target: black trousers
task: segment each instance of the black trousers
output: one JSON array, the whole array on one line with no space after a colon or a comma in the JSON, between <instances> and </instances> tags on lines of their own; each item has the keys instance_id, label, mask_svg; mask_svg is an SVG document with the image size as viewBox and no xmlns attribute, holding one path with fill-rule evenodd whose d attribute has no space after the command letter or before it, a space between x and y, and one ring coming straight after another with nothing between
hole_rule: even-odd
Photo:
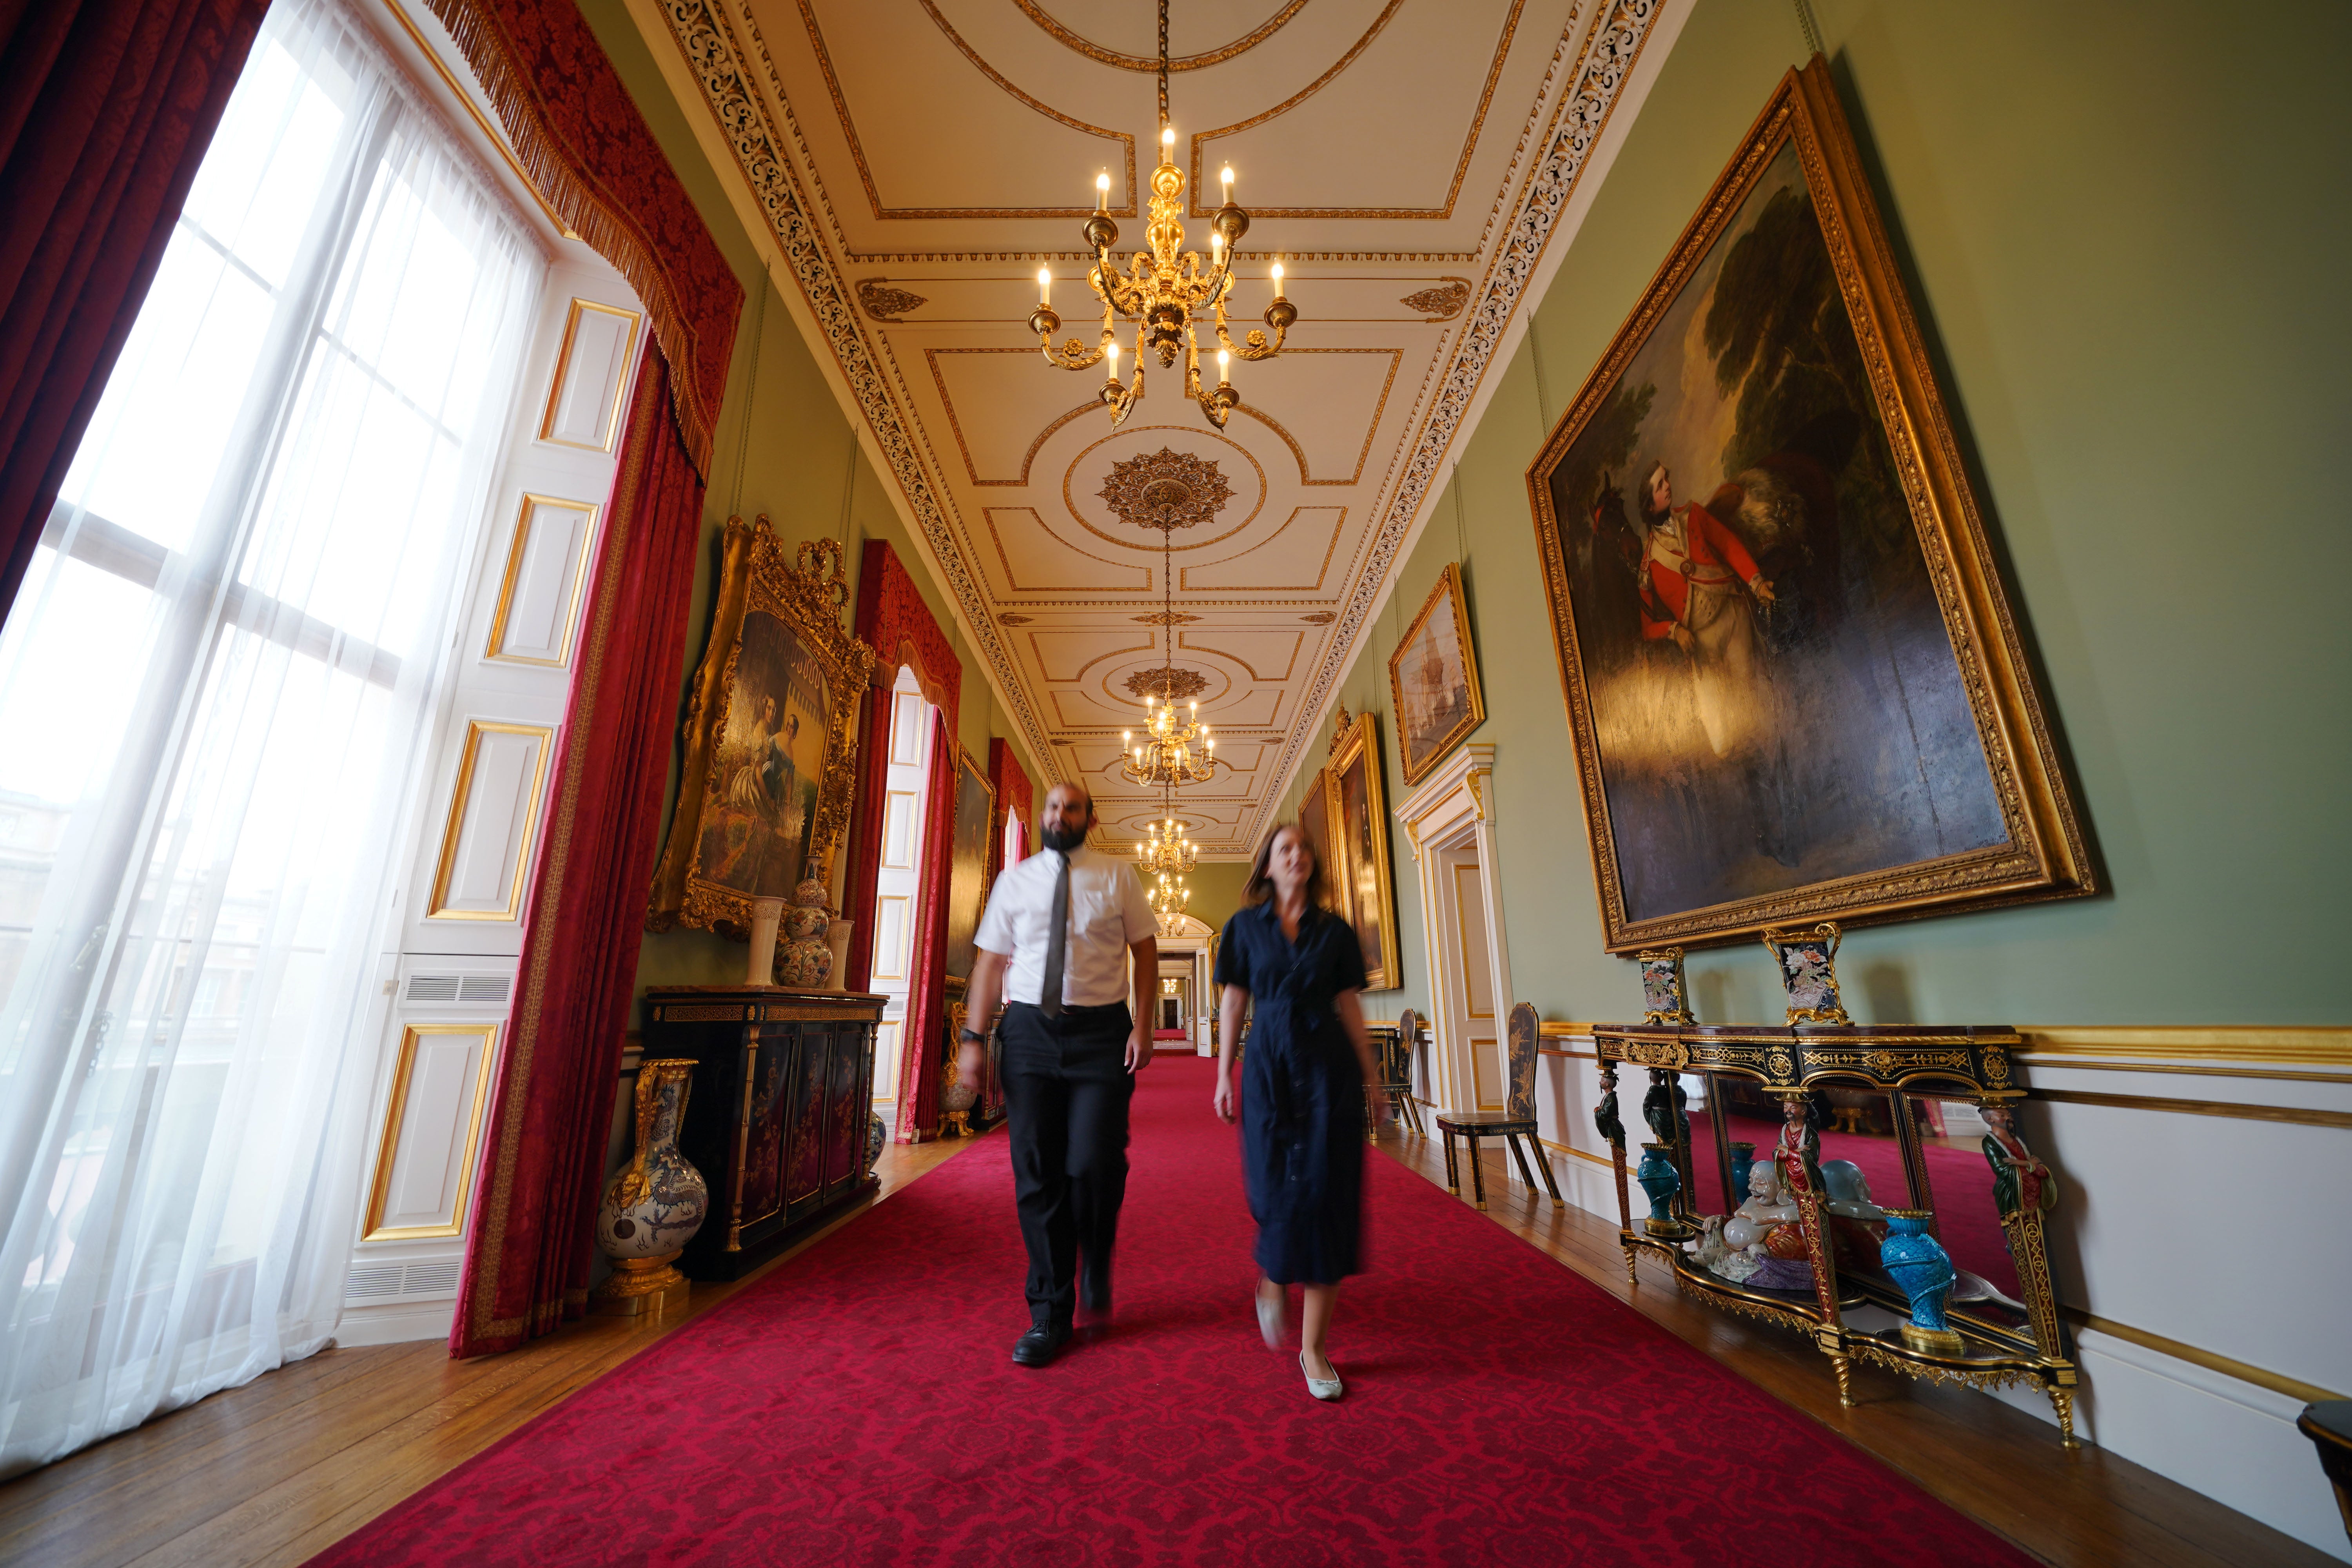
<instances>
[{"instance_id":1,"label":"black trousers","mask_svg":"<svg viewBox=\"0 0 2352 1568\"><path fill-rule=\"evenodd\" d=\"M1026 1291L1034 1323L1068 1329L1074 1318L1078 1253L1098 1268L1108 1264L1115 1240L1129 1167L1129 1104L1135 1083L1123 1060L1133 1021L1126 1005L1066 1010L1055 1020L1033 1005L1010 1004L1001 1026L1004 1047L1003 1067L1017 1214L1029 1260Z\"/></svg>"}]
</instances>

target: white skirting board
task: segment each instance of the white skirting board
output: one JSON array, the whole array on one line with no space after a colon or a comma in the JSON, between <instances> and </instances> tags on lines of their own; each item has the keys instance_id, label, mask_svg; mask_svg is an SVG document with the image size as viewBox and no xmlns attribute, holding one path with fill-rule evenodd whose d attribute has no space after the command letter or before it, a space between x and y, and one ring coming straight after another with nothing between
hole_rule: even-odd
<instances>
[{"instance_id":1,"label":"white skirting board","mask_svg":"<svg viewBox=\"0 0 2352 1568\"><path fill-rule=\"evenodd\" d=\"M436 1301L383 1303L346 1308L332 1336L336 1347L348 1348L448 1339L454 1321L455 1299Z\"/></svg>"},{"instance_id":2,"label":"white skirting board","mask_svg":"<svg viewBox=\"0 0 2352 1568\"><path fill-rule=\"evenodd\" d=\"M2082 1379L2074 1416L2078 1436L2347 1562L2352 1562L2345 1527L2311 1441L2294 1427L2303 1402L2116 1337L2083 1328L2074 1336ZM1995 1396L2052 1424L2056 1420L2046 1397L2037 1390L2020 1387L1998 1391Z\"/></svg>"}]
</instances>

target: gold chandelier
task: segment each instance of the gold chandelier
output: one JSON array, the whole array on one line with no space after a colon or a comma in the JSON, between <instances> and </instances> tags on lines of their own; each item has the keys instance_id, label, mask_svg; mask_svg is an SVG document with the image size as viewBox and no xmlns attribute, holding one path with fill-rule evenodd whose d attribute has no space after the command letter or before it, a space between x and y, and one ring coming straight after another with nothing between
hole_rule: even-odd
<instances>
[{"instance_id":1,"label":"gold chandelier","mask_svg":"<svg viewBox=\"0 0 2352 1568\"><path fill-rule=\"evenodd\" d=\"M1171 792L1186 783L1206 783L1213 776L1215 762L1210 726L1197 721L1198 700L1191 700L1188 718L1181 722L1174 712L1178 677L1191 677L1195 691L1203 685L1192 671L1178 671L1173 662L1178 618L1172 610L1172 535L1163 529L1163 610L1156 619L1166 628L1169 644L1166 661L1158 670L1144 672L1135 679L1157 683L1158 689L1142 694L1147 714L1140 742L1132 731L1122 731L1121 776L1130 783Z\"/></svg>"},{"instance_id":2,"label":"gold chandelier","mask_svg":"<svg viewBox=\"0 0 2352 1568\"><path fill-rule=\"evenodd\" d=\"M1145 388L1145 353L1155 351L1163 368L1172 367L1181 350L1184 357L1185 395L1196 402L1214 426L1223 428L1240 400L1229 383L1232 360L1256 361L1276 356L1297 313L1285 297L1281 263L1271 267L1273 299L1263 318L1273 336L1253 328L1238 345L1228 332L1227 303L1236 281L1234 270L1239 243L1249 226L1249 215L1232 201L1233 169L1227 164L1221 174L1223 204L1212 217L1210 256L1183 250L1184 175L1174 163L1175 133L1168 120L1168 4L1159 0L1159 164L1151 174L1146 251L1133 252L1123 273L1111 257L1119 231L1108 212L1109 177L1106 170L1097 179L1097 207L1082 232L1096 258L1086 279L1104 307L1098 347L1087 351L1075 336L1057 348L1052 340L1063 324L1051 306L1051 268L1038 271L1041 302L1029 322L1049 363L1074 372L1105 364L1108 376L1098 395L1118 427ZM1218 345L1218 384L1214 391L1203 391L1194 316L1203 309L1212 312ZM1135 324L1135 366L1130 383L1119 380L1118 327L1122 316Z\"/></svg>"},{"instance_id":3,"label":"gold chandelier","mask_svg":"<svg viewBox=\"0 0 2352 1568\"><path fill-rule=\"evenodd\" d=\"M1196 865L1196 848L1173 816L1172 786L1163 792L1163 819L1147 827L1143 841L1138 847L1139 871L1147 878L1156 875L1165 877L1187 875Z\"/></svg>"},{"instance_id":4,"label":"gold chandelier","mask_svg":"<svg viewBox=\"0 0 2352 1568\"><path fill-rule=\"evenodd\" d=\"M1181 914L1189 896L1189 888L1175 881L1171 877L1162 874L1148 894L1148 901L1157 916L1165 921Z\"/></svg>"}]
</instances>

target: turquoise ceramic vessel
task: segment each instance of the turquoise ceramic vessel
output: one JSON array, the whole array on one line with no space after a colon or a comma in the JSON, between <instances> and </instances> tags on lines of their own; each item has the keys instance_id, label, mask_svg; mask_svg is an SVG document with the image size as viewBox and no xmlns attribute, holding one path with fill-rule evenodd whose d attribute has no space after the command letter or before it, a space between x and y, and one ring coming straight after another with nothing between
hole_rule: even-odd
<instances>
[{"instance_id":1,"label":"turquoise ceramic vessel","mask_svg":"<svg viewBox=\"0 0 2352 1568\"><path fill-rule=\"evenodd\" d=\"M1730 1155L1730 1171L1734 1207L1748 1197L1748 1181L1755 1160L1755 1144L1749 1142L1731 1142L1728 1145Z\"/></svg>"},{"instance_id":2,"label":"turquoise ceramic vessel","mask_svg":"<svg viewBox=\"0 0 2352 1568\"><path fill-rule=\"evenodd\" d=\"M1651 1219L1664 1224L1672 1222L1671 1201L1680 1188L1680 1177L1668 1146L1655 1143L1643 1143L1644 1152L1635 1173L1635 1180L1651 1199Z\"/></svg>"},{"instance_id":3,"label":"turquoise ceramic vessel","mask_svg":"<svg viewBox=\"0 0 2352 1568\"><path fill-rule=\"evenodd\" d=\"M1948 1295L1955 1279L1955 1267L1946 1251L1927 1228L1931 1211L1890 1208L1884 1210L1889 1228L1881 1247L1881 1263L1886 1273L1909 1298L1913 1328L1931 1333L1949 1332L1946 1310Z\"/></svg>"}]
</instances>

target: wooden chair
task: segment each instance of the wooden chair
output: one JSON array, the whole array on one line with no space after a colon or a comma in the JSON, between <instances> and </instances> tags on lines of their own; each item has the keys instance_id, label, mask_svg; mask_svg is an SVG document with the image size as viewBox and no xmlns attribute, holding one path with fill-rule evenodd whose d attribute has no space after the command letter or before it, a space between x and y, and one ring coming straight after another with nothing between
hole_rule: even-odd
<instances>
[{"instance_id":1,"label":"wooden chair","mask_svg":"<svg viewBox=\"0 0 2352 1568\"><path fill-rule=\"evenodd\" d=\"M1501 1137L1511 1152L1532 1194L1537 1178L1518 1141L1523 1135L1534 1148L1534 1166L1541 1171L1543 1185L1557 1208L1564 1205L1555 1177L1538 1141L1534 1089L1539 1028L1536 1009L1530 1004L1521 1003L1513 1007L1507 1020L1510 1087L1506 1109L1499 1112L1440 1113L1434 1120L1444 1139L1450 1193L1458 1197L1460 1193L1454 1138L1466 1138L1477 1208L1487 1208L1477 1142L1481 1137Z\"/></svg>"},{"instance_id":2,"label":"wooden chair","mask_svg":"<svg viewBox=\"0 0 2352 1568\"><path fill-rule=\"evenodd\" d=\"M1366 1084L1366 1141L1376 1142L1378 1097L1385 1093L1395 1112L1402 1130L1426 1138L1418 1103L1412 1095L1410 1063L1418 1026L1418 1018L1410 1008L1403 1010L1394 1028L1374 1027L1370 1032L1375 1053L1376 1080Z\"/></svg>"}]
</instances>

